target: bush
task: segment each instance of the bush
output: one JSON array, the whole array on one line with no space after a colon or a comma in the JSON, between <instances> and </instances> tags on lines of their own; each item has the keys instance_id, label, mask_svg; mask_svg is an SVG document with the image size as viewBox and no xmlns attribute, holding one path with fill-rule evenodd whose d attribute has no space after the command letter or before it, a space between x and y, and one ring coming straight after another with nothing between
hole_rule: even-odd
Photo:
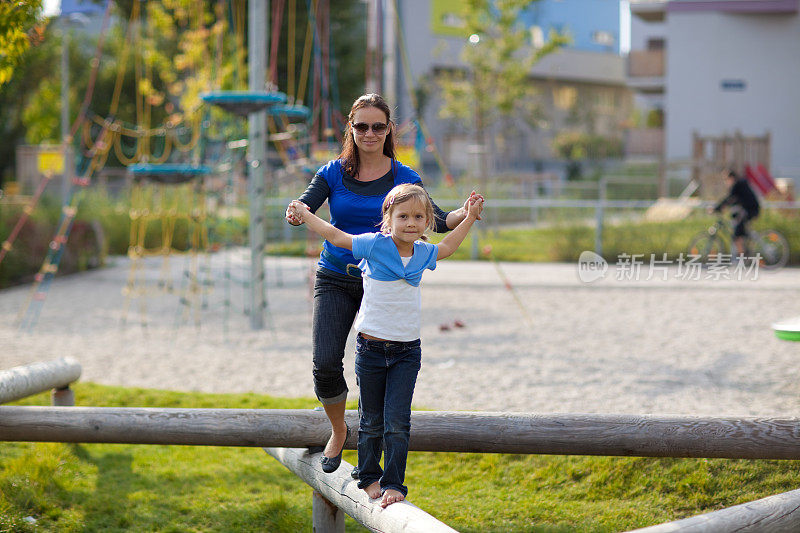
<instances>
[{"instance_id":1,"label":"bush","mask_svg":"<svg viewBox=\"0 0 800 533\"><path fill-rule=\"evenodd\" d=\"M131 208L129 199L116 200L100 191L87 190L83 193L77 205L77 214L70 231L67 246L59 264L58 275L68 274L102 266L107 255L127 255L131 238ZM46 258L52 241L58 230L62 209L58 199L43 197L16 237L11 250L0 264L0 288L33 281ZM246 244L247 216L245 211L224 217L210 215L201 221L190 221L186 216L174 218L171 246L176 250L184 251L192 248L192 239L197 237L195 223L201 223L208 236L208 245L212 249L225 245L241 245ZM6 240L22 216L25 205L0 202L0 239ZM144 248L157 249L163 245L162 217L153 217L145 225ZM178 190L167 192L169 205L178 206L179 212L187 213L186 199Z\"/></svg>"},{"instance_id":2,"label":"bush","mask_svg":"<svg viewBox=\"0 0 800 533\"><path fill-rule=\"evenodd\" d=\"M15 284L30 282L40 270L49 253L52 261L59 259L57 249L56 239L61 218L61 207L51 201L45 201L32 213L15 238L12 247L0 265L0 289ZM103 248L104 238L104 230L99 221L89 219L79 214L73 222L70 231L69 239L60 258L59 272L63 274L76 272L101 266L105 256ZM0 212L0 234L4 240L8 239L14 228L23 216L24 206L5 204Z\"/></svg>"}]
</instances>

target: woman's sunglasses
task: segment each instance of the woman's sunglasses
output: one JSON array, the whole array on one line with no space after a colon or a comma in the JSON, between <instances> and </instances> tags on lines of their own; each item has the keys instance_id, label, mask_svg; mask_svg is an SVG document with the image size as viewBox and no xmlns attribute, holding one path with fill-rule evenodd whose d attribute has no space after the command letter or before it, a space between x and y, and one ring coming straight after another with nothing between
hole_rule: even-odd
<instances>
[{"instance_id":1,"label":"woman's sunglasses","mask_svg":"<svg viewBox=\"0 0 800 533\"><path fill-rule=\"evenodd\" d=\"M362 122L357 123L353 123L352 127L357 133L362 135L367 133L371 129L375 134L380 135L387 131L388 127L388 124L380 122L377 122L370 125L370 124Z\"/></svg>"}]
</instances>

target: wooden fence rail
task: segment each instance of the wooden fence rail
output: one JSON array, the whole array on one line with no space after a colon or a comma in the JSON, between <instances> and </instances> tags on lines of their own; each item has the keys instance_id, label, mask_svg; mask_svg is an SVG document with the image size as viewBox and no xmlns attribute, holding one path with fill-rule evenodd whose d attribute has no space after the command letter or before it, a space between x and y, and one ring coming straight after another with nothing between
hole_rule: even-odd
<instances>
[{"instance_id":1,"label":"wooden fence rail","mask_svg":"<svg viewBox=\"0 0 800 533\"><path fill-rule=\"evenodd\" d=\"M800 418L655 416L591 414L562 414L544 415L476 412L421 411L412 413L410 449L416 451L624 456L772 459L800 459ZM323 412L310 410L115 408L87 407L34 407L0 406L0 440L11 441L88 442L151 444L281 447L293 448L325 445L330 433L329 424ZM358 426L358 412L348 411L346 417L351 429ZM353 435L345 446L355 450L356 439Z\"/></svg>"},{"instance_id":2,"label":"wooden fence rail","mask_svg":"<svg viewBox=\"0 0 800 533\"><path fill-rule=\"evenodd\" d=\"M65 357L52 361L35 363L0 371L0 404L18 400L22 398L52 389L59 390L64 390L73 382L77 381L81 374L81 366L74 358ZM72 393L62 394L54 393L53 400L56 405L72 404Z\"/></svg>"}]
</instances>

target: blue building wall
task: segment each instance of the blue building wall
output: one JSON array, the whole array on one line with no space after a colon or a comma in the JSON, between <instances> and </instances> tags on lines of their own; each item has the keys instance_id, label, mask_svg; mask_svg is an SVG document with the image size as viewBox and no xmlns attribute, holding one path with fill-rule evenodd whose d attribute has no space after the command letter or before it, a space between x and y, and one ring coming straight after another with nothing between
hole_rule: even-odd
<instances>
[{"instance_id":1,"label":"blue building wall","mask_svg":"<svg viewBox=\"0 0 800 533\"><path fill-rule=\"evenodd\" d=\"M620 53L620 0L540 0L533 3L519 18L528 27L537 26L541 28L546 38L551 29L566 33L572 37L573 43L569 46L578 50Z\"/></svg>"},{"instance_id":2,"label":"blue building wall","mask_svg":"<svg viewBox=\"0 0 800 533\"><path fill-rule=\"evenodd\" d=\"M87 15L102 15L105 10L105 5L108 1L98 3L88 0L61 0L60 5L60 11L62 16L63 16L75 13L81 13Z\"/></svg>"}]
</instances>

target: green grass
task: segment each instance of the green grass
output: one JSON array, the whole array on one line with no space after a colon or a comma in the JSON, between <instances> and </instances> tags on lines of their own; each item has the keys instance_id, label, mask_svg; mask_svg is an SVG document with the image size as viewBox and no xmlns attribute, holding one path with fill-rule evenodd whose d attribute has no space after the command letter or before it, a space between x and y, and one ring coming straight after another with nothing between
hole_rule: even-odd
<instances>
[{"instance_id":1,"label":"green grass","mask_svg":"<svg viewBox=\"0 0 800 533\"><path fill-rule=\"evenodd\" d=\"M239 448L93 444L0 443L0 532L25 531L254 531L291 532L311 530L311 489L260 449ZM707 512L795 489L800 483L800 465L795 461L756 461L709 459L671 459L433 453L410 453L407 475L411 501L462 532L563 531L611 532L632 529ZM79 382L75 387L77 405L112 406L249 408L315 408L313 399L281 399L252 394L203 394L109 387ZM38 395L16 404L41 405L49 403L46 395ZM347 531L365 531L348 517ZM355 452L347 451L344 459L354 464ZM37 519L36 525L27 524L25 516Z\"/></svg>"}]
</instances>

